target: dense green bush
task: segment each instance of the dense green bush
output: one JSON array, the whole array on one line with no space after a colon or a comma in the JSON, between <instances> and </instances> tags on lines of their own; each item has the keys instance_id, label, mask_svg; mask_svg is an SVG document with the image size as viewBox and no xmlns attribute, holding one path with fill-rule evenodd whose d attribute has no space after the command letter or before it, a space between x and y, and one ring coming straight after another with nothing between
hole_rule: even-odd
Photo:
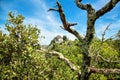
<instances>
[{"instance_id":1,"label":"dense green bush","mask_svg":"<svg viewBox=\"0 0 120 80\"><path fill-rule=\"evenodd\" d=\"M24 25L24 17L21 15L16 15L10 11L9 16L7 23L5 25L8 32L6 33L2 33L4 32L0 31L0 79L3 80L28 80L26 79L33 80L76 80L78 76L77 72L76 71L72 71L68 65L64 62L58 59L58 57L49 55L45 52L41 50L39 42L39 37L40 31L37 27L37 26L28 25ZM120 58L119 47L116 43L116 40L111 40L104 42L101 46L101 42L100 39L95 38L92 43L90 49L91 54L89 55L93 57L92 58L91 65L92 65L99 68L116 68L114 67L120 68L120 64L113 63L109 63L104 61L100 58L96 58L97 54L101 55L102 56L106 59L117 60ZM69 40L66 36L64 36L64 40L62 43L58 44L54 42L53 42L49 45L53 45L48 48L48 51L54 50L60 52L73 63L77 66L80 66L81 68L82 61L82 57L81 52L80 43L77 39L73 41ZM117 75L107 75L97 74L93 74L90 76L90 80L100 80L115 79L120 77Z\"/></svg>"},{"instance_id":2,"label":"dense green bush","mask_svg":"<svg viewBox=\"0 0 120 80\"><path fill-rule=\"evenodd\" d=\"M24 18L22 15L13 15L15 14L11 12L10 11L9 16L7 23L5 24L7 32L6 34L1 31L0 36L0 78L3 79L24 79L31 78L31 79L35 77L36 73L33 72L37 71L36 68L35 64L36 64L33 56L31 55L36 54L36 49L40 48L38 37L39 39L39 36L40 30L35 27L31 25L26 26L26 25L23 24Z\"/></svg>"}]
</instances>

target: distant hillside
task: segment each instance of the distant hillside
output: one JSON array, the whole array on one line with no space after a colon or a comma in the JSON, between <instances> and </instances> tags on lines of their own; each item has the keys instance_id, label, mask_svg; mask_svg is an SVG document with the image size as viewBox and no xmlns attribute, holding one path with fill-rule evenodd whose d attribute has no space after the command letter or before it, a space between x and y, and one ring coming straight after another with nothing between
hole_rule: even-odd
<instances>
[{"instance_id":1,"label":"distant hillside","mask_svg":"<svg viewBox=\"0 0 120 80\"><path fill-rule=\"evenodd\" d=\"M41 48L46 49L48 48L48 45L41 45Z\"/></svg>"}]
</instances>

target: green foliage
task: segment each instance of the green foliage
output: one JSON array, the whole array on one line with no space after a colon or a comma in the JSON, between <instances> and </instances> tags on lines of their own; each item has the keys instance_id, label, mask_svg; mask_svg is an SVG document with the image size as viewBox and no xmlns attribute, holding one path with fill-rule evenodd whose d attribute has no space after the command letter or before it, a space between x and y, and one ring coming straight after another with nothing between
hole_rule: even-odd
<instances>
[{"instance_id":1,"label":"green foliage","mask_svg":"<svg viewBox=\"0 0 120 80\"><path fill-rule=\"evenodd\" d=\"M96 38L95 38L92 43L90 49L92 59L91 64L92 65L99 68L114 68L112 69L116 68L120 68L119 63L115 63L114 61L118 61L120 58L119 53L120 52L113 47L114 45L114 40L109 40L101 42L101 40ZM92 77L91 80L104 80L104 79L101 78L102 75L103 77L104 75L105 79L106 80L108 79L111 79L116 80L114 79L118 77L119 79L118 75L110 74L112 75L109 74L107 75L93 74L90 76ZM98 55L102 56L102 58L100 57L98 57ZM98 79L93 79L96 78Z\"/></svg>"},{"instance_id":2,"label":"green foliage","mask_svg":"<svg viewBox=\"0 0 120 80\"><path fill-rule=\"evenodd\" d=\"M77 80L78 75L76 71L72 71L68 65L64 62L58 59L58 57L54 56L48 55L44 52L40 50L39 37L40 31L37 27L37 26L28 25L24 25L24 17L21 15L16 15L10 11L8 21L5 25L8 32L7 34L6 34L1 31L0 32L0 79L3 80L49 80ZM101 43L101 40L97 38L95 38L91 44L90 49L90 55L92 58L91 65L92 65L99 68L120 68L120 64L113 63L109 63L105 61L102 60L102 58L96 57L98 54L102 56L104 59L113 61L115 60L119 60L120 58L119 45L119 38L111 40L103 41L105 42ZM73 63L77 66L80 66L81 68L82 60L82 52L80 47L81 41L80 43L77 39L73 41L71 41L65 36L63 36L63 40L64 40L62 43L58 44L53 41L51 43L48 49L50 50L54 50L60 52ZM108 75L97 74L93 74L90 76L90 80L104 80L111 79L115 80L116 78L120 78L119 76L114 74Z\"/></svg>"},{"instance_id":3,"label":"green foliage","mask_svg":"<svg viewBox=\"0 0 120 80\"><path fill-rule=\"evenodd\" d=\"M63 36L63 40L66 41L68 40L67 36Z\"/></svg>"},{"instance_id":4,"label":"green foliage","mask_svg":"<svg viewBox=\"0 0 120 80\"><path fill-rule=\"evenodd\" d=\"M79 41L77 40L73 41L68 40L64 41L64 42L60 44L54 43L51 44L52 46L53 47L49 46L52 47L48 49L53 50L63 53L63 55L67 58L73 63L77 66L81 65L82 59L81 50L78 45L79 43ZM77 72L71 70L68 65L60 60L56 59L58 58L52 57L51 58L53 59L50 59L51 63L50 61L51 65L51 68L54 73L53 79L51 80L76 80L78 76L77 73Z\"/></svg>"},{"instance_id":5,"label":"green foliage","mask_svg":"<svg viewBox=\"0 0 120 80\"><path fill-rule=\"evenodd\" d=\"M97 55L98 54L102 56L104 58L108 60L115 61L119 59L119 53L116 49L111 46L110 45L108 42L104 42L102 43L100 39L96 38L95 38L92 43L90 49L90 54L91 52L90 56L92 57L91 65L99 68L120 68L119 64L113 63L109 63L105 61L104 61L100 58L96 57ZM52 50L53 50L63 53L66 58L67 58L76 65L81 66L82 62L81 48L79 47L80 43L78 40L71 41L69 40L67 41L66 41L60 44L54 43L52 43L53 45L51 49ZM110 75L111 74L107 75L97 74L93 74L90 76L90 80L100 80L115 79L120 77L117 75L112 74ZM55 72L54 69L55 65L56 66L56 64L59 70L56 72L59 72L67 68L69 68L68 66L64 66L65 64L66 63L62 64L62 62L54 58L52 58L52 62L50 63L55 63L54 65L52 64L51 64L53 68L52 67L53 72ZM63 77L64 75L68 76L69 76L69 80L73 80L72 77L71 76L73 76L74 76L73 78L75 79L78 77L75 77L77 73L75 74L74 72L70 72L72 71L68 69L64 71L69 72L68 73L67 75L65 74L64 73L64 72L61 74L59 74L59 76ZM112 42L111 45L114 45ZM64 79L66 80L66 78L62 79L64 80ZM57 77L58 74L56 74ZM70 74L72 75L70 76L69 73ZM60 65L61 64L63 65Z\"/></svg>"},{"instance_id":6,"label":"green foliage","mask_svg":"<svg viewBox=\"0 0 120 80\"><path fill-rule=\"evenodd\" d=\"M91 74L90 79L88 80L107 80L107 79L104 75L100 74Z\"/></svg>"},{"instance_id":7,"label":"green foliage","mask_svg":"<svg viewBox=\"0 0 120 80\"><path fill-rule=\"evenodd\" d=\"M30 55L36 54L36 50L40 48L39 42L38 39L40 31L41 30L37 29L38 28L31 25L29 25L27 26L23 24L24 18L22 15L18 15L16 16L11 12L10 11L8 21L5 25L8 32L8 34L3 34L1 31L0 36L0 67L0 78L3 79L27 79L29 76L32 79L35 75L34 71L36 70L36 66L32 66L35 64L36 64L33 57Z\"/></svg>"},{"instance_id":8,"label":"green foliage","mask_svg":"<svg viewBox=\"0 0 120 80\"><path fill-rule=\"evenodd\" d=\"M114 48L119 52L119 57L120 55L120 29L116 35L116 37L113 41L112 39L113 47ZM110 40L110 42L111 42L111 41Z\"/></svg>"},{"instance_id":9,"label":"green foliage","mask_svg":"<svg viewBox=\"0 0 120 80\"><path fill-rule=\"evenodd\" d=\"M4 79L23 80L29 79L31 80L35 79L36 80L69 80L69 79L73 80L77 79L77 73L72 71L66 64L57 58L52 56L51 57L47 57L46 53L40 51L40 47L38 39L40 31L35 27L31 25L26 26L26 25L23 24L24 18L22 15L17 15L16 17L13 13L9 13L9 17L8 22L4 25L6 25L6 29L8 32L8 34L3 34L1 31L0 36L0 75L0 79L6 80ZM53 49L65 53L63 54L77 65L81 63L81 61L76 59L77 58L81 58L80 50L77 49L80 49L76 46L75 46L74 42L71 41L65 42L60 45L55 44L56 47ZM64 46L67 46L63 49L60 49ZM50 56L49 54L48 56Z\"/></svg>"},{"instance_id":10,"label":"green foliage","mask_svg":"<svg viewBox=\"0 0 120 80\"><path fill-rule=\"evenodd\" d=\"M66 41L60 44L54 43L53 42L53 46L52 50L53 50L63 53L64 56L65 54L65 58L66 57L71 61L73 61L76 65L80 65L81 63L82 54L81 56L81 50L78 45L79 43L79 41L78 40L74 41L67 40L69 41Z\"/></svg>"}]
</instances>

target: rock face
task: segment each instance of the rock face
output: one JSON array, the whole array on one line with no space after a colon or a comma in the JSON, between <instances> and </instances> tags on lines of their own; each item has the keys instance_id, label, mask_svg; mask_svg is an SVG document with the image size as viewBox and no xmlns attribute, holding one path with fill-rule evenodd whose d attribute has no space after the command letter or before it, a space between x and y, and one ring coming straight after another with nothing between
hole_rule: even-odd
<instances>
[{"instance_id":1,"label":"rock face","mask_svg":"<svg viewBox=\"0 0 120 80\"><path fill-rule=\"evenodd\" d=\"M55 43L59 44L63 42L64 40L62 39L64 38L59 35L57 35L51 42L48 47L50 49L54 47L54 44L57 44Z\"/></svg>"},{"instance_id":2,"label":"rock face","mask_svg":"<svg viewBox=\"0 0 120 80\"><path fill-rule=\"evenodd\" d=\"M54 42L59 44L63 42L63 37L62 37L59 35L58 35L54 38Z\"/></svg>"}]
</instances>

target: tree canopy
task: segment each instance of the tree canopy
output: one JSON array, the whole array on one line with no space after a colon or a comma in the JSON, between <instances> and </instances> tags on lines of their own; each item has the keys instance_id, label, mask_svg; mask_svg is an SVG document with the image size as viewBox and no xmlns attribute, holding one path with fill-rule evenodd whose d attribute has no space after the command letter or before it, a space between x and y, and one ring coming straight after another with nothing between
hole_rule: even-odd
<instances>
[{"instance_id":1,"label":"tree canopy","mask_svg":"<svg viewBox=\"0 0 120 80\"><path fill-rule=\"evenodd\" d=\"M5 24L5 29L7 30L7 34L0 30L0 79L5 80L119 80L120 78L120 44L120 38L119 33L120 35L120 29L112 38L104 40L106 39L104 37L106 29L110 26L108 25L102 35L102 39L100 39L94 36L95 32L95 27L94 25L97 19L114 8L115 6L120 0L111 0L104 6L100 9L96 11L95 10L92 6L91 4L82 4L82 0L76 0L76 4L78 8L88 11L87 12L88 19L87 24L87 29L86 34L84 37L79 33L71 27L77 25L77 23L70 23L66 20L66 16L63 9L61 4L57 1L56 3L58 8L50 8L49 11L55 11L59 13L63 26L60 27L77 37L76 38L76 39L72 41L67 38L67 36L62 36L64 37L57 36L63 40L59 43L58 41L58 43L54 41L55 38L53 39L48 47L44 49L40 43L40 33L41 31L37 28L37 24L35 26L31 24L25 25L24 22L25 17L23 15L19 14L14 14L13 12L9 12L7 21Z\"/></svg>"}]
</instances>

